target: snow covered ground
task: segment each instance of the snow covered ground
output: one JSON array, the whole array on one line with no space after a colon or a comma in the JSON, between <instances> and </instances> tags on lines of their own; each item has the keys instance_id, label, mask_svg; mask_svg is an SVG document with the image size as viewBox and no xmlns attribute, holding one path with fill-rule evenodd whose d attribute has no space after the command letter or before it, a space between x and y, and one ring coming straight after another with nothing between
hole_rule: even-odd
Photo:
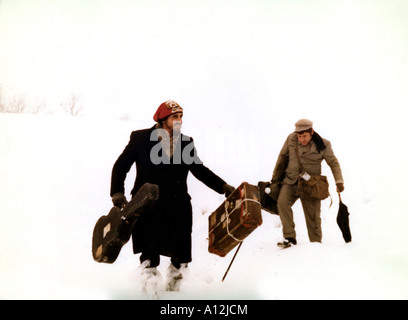
<instances>
[{"instance_id":1,"label":"snow covered ground","mask_svg":"<svg viewBox=\"0 0 408 320\"><path fill-rule=\"evenodd\" d=\"M408 206L406 202L407 156L401 126L405 109L400 114L372 115L367 123L361 122L358 132L346 133L334 120L329 124L330 114L313 119L322 136L330 140L343 168L346 190L342 196L351 214L350 220L353 242L346 245L336 224L338 201L332 176L325 164L324 169L329 176L334 204L330 209L330 199L322 202L323 244L309 244L302 210L299 202L294 207L298 240L298 246L285 250L275 247L281 233L278 217L263 212L264 222L244 243L225 281L220 281L232 257L232 253L223 259L207 252L207 220L209 215L225 199L189 176L189 191L193 199L194 220L193 233L193 259L179 293L160 292L159 299L408 299ZM141 292L137 275L140 256L133 255L130 242L124 247L116 263L112 265L99 264L93 261L91 253L91 240L94 224L101 215L107 214L111 206L109 188L112 165L126 144L132 130L150 127L153 110L148 110L136 120L122 121L111 118L0 114L0 299L150 299ZM259 126L247 119L247 130L238 130L217 119L211 124L186 112L183 132L194 137L199 154L205 164L235 187L244 181L255 184L260 180L269 180L280 148L298 118L283 117L284 121L267 117L269 126L261 118ZM163 258L159 269L164 276L170 260ZM135 175L133 168L126 181L128 193Z\"/></svg>"}]
</instances>

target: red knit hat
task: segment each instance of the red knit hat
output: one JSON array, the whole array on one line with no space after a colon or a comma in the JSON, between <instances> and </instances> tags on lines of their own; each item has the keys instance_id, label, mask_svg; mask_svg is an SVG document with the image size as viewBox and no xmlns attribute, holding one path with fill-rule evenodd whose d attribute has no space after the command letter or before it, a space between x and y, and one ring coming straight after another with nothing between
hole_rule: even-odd
<instances>
[{"instance_id":1,"label":"red knit hat","mask_svg":"<svg viewBox=\"0 0 408 320\"><path fill-rule=\"evenodd\" d=\"M179 104L172 100L168 100L160 105L153 117L154 121L158 122L158 121L176 113L183 113L183 109L181 108Z\"/></svg>"}]
</instances>

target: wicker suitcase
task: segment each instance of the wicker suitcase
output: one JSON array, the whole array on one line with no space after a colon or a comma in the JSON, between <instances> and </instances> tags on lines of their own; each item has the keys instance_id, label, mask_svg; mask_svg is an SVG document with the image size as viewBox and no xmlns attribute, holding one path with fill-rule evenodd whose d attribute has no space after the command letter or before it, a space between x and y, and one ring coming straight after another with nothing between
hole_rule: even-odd
<instances>
[{"instance_id":1,"label":"wicker suitcase","mask_svg":"<svg viewBox=\"0 0 408 320\"><path fill-rule=\"evenodd\" d=\"M259 226L262 224L262 220L260 198L260 192L258 187L244 182L225 200L221 206L210 215L209 220L209 252L224 257L237 245L241 242Z\"/></svg>"}]
</instances>

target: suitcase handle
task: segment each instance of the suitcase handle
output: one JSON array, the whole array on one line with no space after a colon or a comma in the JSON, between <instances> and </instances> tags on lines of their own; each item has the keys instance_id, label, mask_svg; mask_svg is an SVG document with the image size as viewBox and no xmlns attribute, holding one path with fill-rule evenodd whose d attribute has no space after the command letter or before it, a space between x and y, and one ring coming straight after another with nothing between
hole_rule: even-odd
<instances>
[{"instance_id":1,"label":"suitcase handle","mask_svg":"<svg viewBox=\"0 0 408 320\"><path fill-rule=\"evenodd\" d=\"M242 240L237 238L230 232L229 227L229 222L230 222L228 210L228 206L226 204L225 208L225 212L227 221L226 222L226 226L227 234L233 239L238 242L243 242L243 238ZM242 206L242 191L241 186L237 189L239 189L241 204L241 208ZM241 212L241 217L242 215L242 210Z\"/></svg>"}]
</instances>

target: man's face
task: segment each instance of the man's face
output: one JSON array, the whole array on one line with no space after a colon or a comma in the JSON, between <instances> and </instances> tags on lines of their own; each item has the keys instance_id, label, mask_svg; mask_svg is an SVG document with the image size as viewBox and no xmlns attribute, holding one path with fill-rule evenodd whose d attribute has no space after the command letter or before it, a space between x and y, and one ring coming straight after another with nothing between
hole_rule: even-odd
<instances>
[{"instance_id":1,"label":"man's face","mask_svg":"<svg viewBox=\"0 0 408 320\"><path fill-rule=\"evenodd\" d=\"M170 115L163 123L163 128L171 132L179 133L181 130L183 114L181 113L177 113Z\"/></svg>"},{"instance_id":2,"label":"man's face","mask_svg":"<svg viewBox=\"0 0 408 320\"><path fill-rule=\"evenodd\" d=\"M309 144L312 138L313 131L312 133L306 132L302 132L304 133L298 133L297 135L298 139L301 144L301 145L305 146Z\"/></svg>"}]
</instances>

